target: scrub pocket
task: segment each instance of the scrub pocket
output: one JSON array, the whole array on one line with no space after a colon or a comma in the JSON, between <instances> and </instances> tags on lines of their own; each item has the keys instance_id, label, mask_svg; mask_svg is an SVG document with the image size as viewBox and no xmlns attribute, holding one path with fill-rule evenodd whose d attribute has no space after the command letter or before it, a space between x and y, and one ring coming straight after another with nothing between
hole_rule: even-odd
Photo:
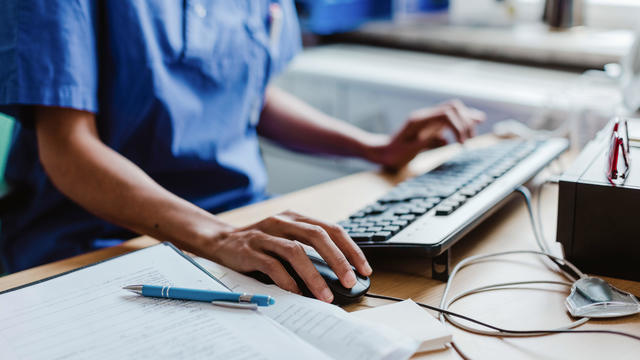
<instances>
[{"instance_id":1,"label":"scrub pocket","mask_svg":"<svg viewBox=\"0 0 640 360\"><path fill-rule=\"evenodd\" d=\"M228 87L239 82L246 83L250 75L251 51L252 41L245 28L246 10L240 5L234 5L235 1L231 2L201 2L189 0L185 1L183 34L184 38L184 49L182 61L186 64L197 69L210 80L221 86Z\"/></svg>"}]
</instances>

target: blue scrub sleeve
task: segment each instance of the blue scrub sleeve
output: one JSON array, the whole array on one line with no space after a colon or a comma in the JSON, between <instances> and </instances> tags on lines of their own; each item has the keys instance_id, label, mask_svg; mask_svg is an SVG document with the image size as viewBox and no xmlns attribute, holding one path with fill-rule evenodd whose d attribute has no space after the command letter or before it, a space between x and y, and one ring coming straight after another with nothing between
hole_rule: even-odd
<instances>
[{"instance_id":1,"label":"blue scrub sleeve","mask_svg":"<svg viewBox=\"0 0 640 360\"><path fill-rule=\"evenodd\" d=\"M96 113L98 109L97 91L98 73L98 59L96 46L97 2L92 0L1 0L0 5L0 72L0 111L14 116L28 126L31 121L28 109L24 105L39 105L72 108Z\"/></svg>"}]
</instances>

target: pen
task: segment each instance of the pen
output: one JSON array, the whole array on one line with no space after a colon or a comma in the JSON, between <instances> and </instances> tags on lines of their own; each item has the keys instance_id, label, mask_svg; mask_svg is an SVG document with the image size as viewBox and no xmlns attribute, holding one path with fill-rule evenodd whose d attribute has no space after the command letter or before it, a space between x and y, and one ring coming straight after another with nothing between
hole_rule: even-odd
<instances>
[{"instance_id":1,"label":"pen","mask_svg":"<svg viewBox=\"0 0 640 360\"><path fill-rule=\"evenodd\" d=\"M167 286L145 285L130 285L122 288L146 297L151 297L208 302L218 305L231 304L254 304L258 306L266 306L273 305L276 301L270 296L264 295L216 291L211 290L191 289Z\"/></svg>"}]
</instances>

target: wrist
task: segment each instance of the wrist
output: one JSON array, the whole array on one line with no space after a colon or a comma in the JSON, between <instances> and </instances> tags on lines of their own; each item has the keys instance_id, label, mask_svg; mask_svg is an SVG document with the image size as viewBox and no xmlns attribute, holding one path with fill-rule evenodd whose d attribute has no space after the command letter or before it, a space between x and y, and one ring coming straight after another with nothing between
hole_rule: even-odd
<instances>
[{"instance_id":1,"label":"wrist","mask_svg":"<svg viewBox=\"0 0 640 360\"><path fill-rule=\"evenodd\" d=\"M383 163L383 160L386 149L390 141L390 136L388 135L371 133L368 133L360 139L360 157L374 163L381 164Z\"/></svg>"},{"instance_id":2,"label":"wrist","mask_svg":"<svg viewBox=\"0 0 640 360\"><path fill-rule=\"evenodd\" d=\"M209 216L193 223L187 228L187 232L181 236L183 247L191 253L211 259L215 259L215 255L220 243L227 237L229 233L233 232L236 228L222 221L210 214Z\"/></svg>"}]
</instances>

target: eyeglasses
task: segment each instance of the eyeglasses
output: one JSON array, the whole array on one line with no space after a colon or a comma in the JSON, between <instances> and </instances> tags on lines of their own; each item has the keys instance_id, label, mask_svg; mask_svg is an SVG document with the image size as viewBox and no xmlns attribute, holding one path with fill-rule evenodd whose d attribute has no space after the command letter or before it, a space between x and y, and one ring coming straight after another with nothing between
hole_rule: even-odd
<instances>
[{"instance_id":1,"label":"eyeglasses","mask_svg":"<svg viewBox=\"0 0 640 360\"><path fill-rule=\"evenodd\" d=\"M614 122L610 141L608 157L607 178L612 185L623 185L628 175L630 167L629 148L629 141L627 121L626 119L616 118ZM624 167L623 171L619 171L619 161L622 157Z\"/></svg>"}]
</instances>

